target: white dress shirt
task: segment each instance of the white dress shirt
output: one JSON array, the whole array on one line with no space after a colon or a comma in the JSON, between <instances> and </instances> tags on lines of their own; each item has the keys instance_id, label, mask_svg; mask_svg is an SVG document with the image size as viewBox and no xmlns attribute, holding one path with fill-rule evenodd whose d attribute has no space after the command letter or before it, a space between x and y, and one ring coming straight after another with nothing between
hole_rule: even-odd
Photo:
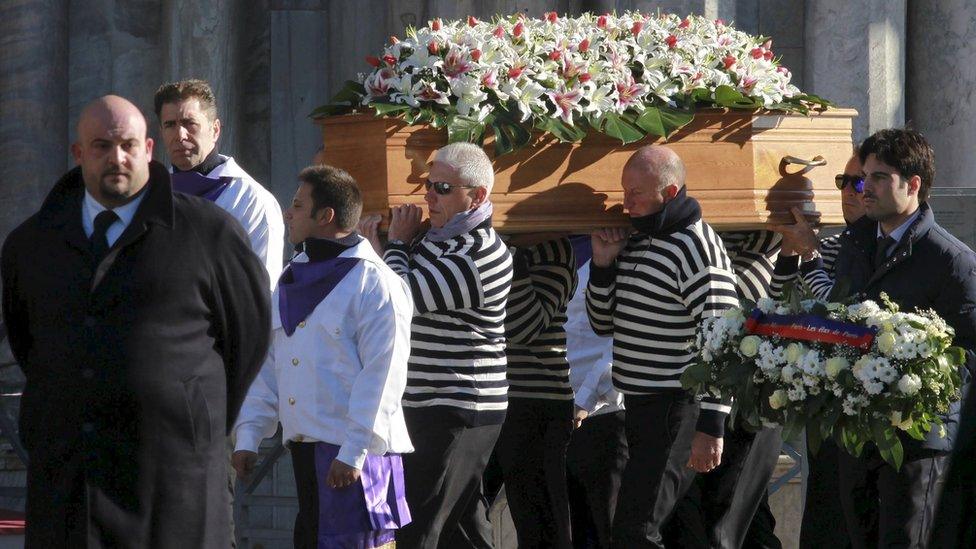
<instances>
[{"instance_id":1,"label":"white dress shirt","mask_svg":"<svg viewBox=\"0 0 976 549\"><path fill-rule=\"evenodd\" d=\"M575 394L575 404L592 415L614 412L623 409L623 396L614 389L612 379L612 355L613 337L598 337L590 326L585 307L585 292L589 277L590 265L589 261L578 269L578 284L574 295L567 307L567 320L565 326L567 345L567 356L570 366L570 382Z\"/></svg>"},{"instance_id":2,"label":"white dress shirt","mask_svg":"<svg viewBox=\"0 0 976 549\"><path fill-rule=\"evenodd\" d=\"M273 297L273 341L261 372L250 388L235 426L237 450L257 451L261 440L273 435L280 419L285 441L325 442L341 446L337 459L361 470L367 454L403 453L413 451L400 404L406 384L413 306L408 287L380 258L364 238L339 256L363 258L299 325L291 336L287 336L282 328L277 289ZM292 262L308 262L307 256L302 252Z\"/></svg>"},{"instance_id":3,"label":"white dress shirt","mask_svg":"<svg viewBox=\"0 0 976 549\"><path fill-rule=\"evenodd\" d=\"M140 192L133 200L122 206L111 209L119 217L106 231L107 246L112 247L132 220L141 202L145 196L145 192ZM86 236L90 239L94 231L94 219L100 213L108 209L98 202L86 189L83 201L82 214L82 225Z\"/></svg>"},{"instance_id":4,"label":"white dress shirt","mask_svg":"<svg viewBox=\"0 0 976 549\"><path fill-rule=\"evenodd\" d=\"M911 225L921 214L921 209L919 208L903 223L886 236L882 231L880 223L878 223L877 230L877 235L878 239L888 236L893 239L893 243L891 244L886 252L886 257L891 255L892 252L896 246L900 241Z\"/></svg>"}]
</instances>

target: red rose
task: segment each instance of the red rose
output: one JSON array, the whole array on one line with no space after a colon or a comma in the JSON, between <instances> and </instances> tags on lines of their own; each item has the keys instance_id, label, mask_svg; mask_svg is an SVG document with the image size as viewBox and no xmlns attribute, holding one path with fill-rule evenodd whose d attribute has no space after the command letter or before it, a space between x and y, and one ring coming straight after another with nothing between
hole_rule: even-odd
<instances>
[{"instance_id":1,"label":"red rose","mask_svg":"<svg viewBox=\"0 0 976 549\"><path fill-rule=\"evenodd\" d=\"M588 72L584 72L579 75L579 80L582 84L591 80L591 76Z\"/></svg>"},{"instance_id":2,"label":"red rose","mask_svg":"<svg viewBox=\"0 0 976 549\"><path fill-rule=\"evenodd\" d=\"M524 66L517 66L509 69L508 74L509 79L517 79L521 75L524 70Z\"/></svg>"},{"instance_id":3,"label":"red rose","mask_svg":"<svg viewBox=\"0 0 976 549\"><path fill-rule=\"evenodd\" d=\"M631 31L634 36L636 36L642 31L643 27L643 21L635 21L632 26Z\"/></svg>"},{"instance_id":4,"label":"red rose","mask_svg":"<svg viewBox=\"0 0 976 549\"><path fill-rule=\"evenodd\" d=\"M493 32L493 34L495 37L500 39L504 37L505 31L505 29L500 25L498 25Z\"/></svg>"},{"instance_id":5,"label":"red rose","mask_svg":"<svg viewBox=\"0 0 976 549\"><path fill-rule=\"evenodd\" d=\"M767 50L763 52L763 58L766 60L771 60L773 56L773 54L771 51Z\"/></svg>"},{"instance_id":6,"label":"red rose","mask_svg":"<svg viewBox=\"0 0 976 549\"><path fill-rule=\"evenodd\" d=\"M688 28L690 25L690 19L688 18L684 18L679 25L679 28Z\"/></svg>"},{"instance_id":7,"label":"red rose","mask_svg":"<svg viewBox=\"0 0 976 549\"><path fill-rule=\"evenodd\" d=\"M669 48L673 49L674 48L675 48L678 40L676 36L674 35L669 35L665 40L665 41Z\"/></svg>"},{"instance_id":8,"label":"red rose","mask_svg":"<svg viewBox=\"0 0 976 549\"><path fill-rule=\"evenodd\" d=\"M467 22L469 27L473 27L477 25L479 21L473 16L468 15L468 19Z\"/></svg>"},{"instance_id":9,"label":"red rose","mask_svg":"<svg viewBox=\"0 0 976 549\"><path fill-rule=\"evenodd\" d=\"M554 61L559 60L562 56L561 52L558 50L553 50L549 55L549 59L554 60Z\"/></svg>"},{"instance_id":10,"label":"red rose","mask_svg":"<svg viewBox=\"0 0 976 549\"><path fill-rule=\"evenodd\" d=\"M547 12L545 15L545 19L550 23L556 23L558 20L558 16L557 12L553 11L551 12Z\"/></svg>"},{"instance_id":11,"label":"red rose","mask_svg":"<svg viewBox=\"0 0 976 549\"><path fill-rule=\"evenodd\" d=\"M428 45L428 50L430 54L438 54L439 50L439 44L435 41L431 41Z\"/></svg>"},{"instance_id":12,"label":"red rose","mask_svg":"<svg viewBox=\"0 0 976 549\"><path fill-rule=\"evenodd\" d=\"M441 30L442 26L442 22L439 18L435 18L431 23L431 28L433 31L437 31Z\"/></svg>"},{"instance_id":13,"label":"red rose","mask_svg":"<svg viewBox=\"0 0 976 549\"><path fill-rule=\"evenodd\" d=\"M602 15L598 17L597 23L597 27L603 29L605 29L607 25L607 15Z\"/></svg>"},{"instance_id":14,"label":"red rose","mask_svg":"<svg viewBox=\"0 0 976 549\"><path fill-rule=\"evenodd\" d=\"M763 57L763 49L760 47L756 47L758 48L755 48L750 51L750 55L755 59L759 59Z\"/></svg>"},{"instance_id":15,"label":"red rose","mask_svg":"<svg viewBox=\"0 0 976 549\"><path fill-rule=\"evenodd\" d=\"M387 54L383 56L383 61L387 63L387 65L391 66L391 67L396 64L397 60L394 56L390 54Z\"/></svg>"},{"instance_id":16,"label":"red rose","mask_svg":"<svg viewBox=\"0 0 976 549\"><path fill-rule=\"evenodd\" d=\"M475 49L471 51L471 57L473 61L477 62L480 60L482 53L479 49Z\"/></svg>"},{"instance_id":17,"label":"red rose","mask_svg":"<svg viewBox=\"0 0 976 549\"><path fill-rule=\"evenodd\" d=\"M586 53L588 50L590 43L587 37L582 41L581 41L578 47L578 51L581 53Z\"/></svg>"},{"instance_id":18,"label":"red rose","mask_svg":"<svg viewBox=\"0 0 976 549\"><path fill-rule=\"evenodd\" d=\"M374 67L380 67L381 63L380 59L374 56L366 56L365 60L369 64Z\"/></svg>"},{"instance_id":19,"label":"red rose","mask_svg":"<svg viewBox=\"0 0 976 549\"><path fill-rule=\"evenodd\" d=\"M733 55L728 55L722 59L725 69L729 69L733 67L736 63L736 59Z\"/></svg>"}]
</instances>

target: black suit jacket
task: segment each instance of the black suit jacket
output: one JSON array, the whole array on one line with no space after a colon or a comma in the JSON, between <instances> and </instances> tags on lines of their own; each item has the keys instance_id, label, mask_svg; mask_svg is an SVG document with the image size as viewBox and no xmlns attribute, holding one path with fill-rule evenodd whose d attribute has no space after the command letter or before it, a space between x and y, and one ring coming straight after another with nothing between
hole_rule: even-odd
<instances>
[{"instance_id":1,"label":"black suit jacket","mask_svg":"<svg viewBox=\"0 0 976 549\"><path fill-rule=\"evenodd\" d=\"M854 223L841 235L842 243L835 264L835 285L833 299L854 296L860 299L878 300L883 291L906 312L918 308L935 310L955 331L954 344L967 350L967 364L960 370L965 390L974 372L976 341L976 254L935 222L934 214L926 202L920 206L921 214L904 235L886 261L877 269L873 268L874 251L877 244L877 222L864 217ZM960 414L960 402L955 402L944 417L947 436L943 439L935 428L922 443L903 435L907 458L920 449L947 451L951 449L956 441Z\"/></svg>"},{"instance_id":2,"label":"black suit jacket","mask_svg":"<svg viewBox=\"0 0 976 549\"><path fill-rule=\"evenodd\" d=\"M2 250L3 312L13 352L27 377L20 413L20 433L29 453L27 547L228 547L231 534L228 522L226 434L267 351L270 329L267 273L251 251L245 234L234 219L208 201L172 192L168 171L153 161L146 194L133 219L100 264L95 264L80 220L84 187L79 168L70 171L57 183L39 211L9 235Z\"/></svg>"}]
</instances>

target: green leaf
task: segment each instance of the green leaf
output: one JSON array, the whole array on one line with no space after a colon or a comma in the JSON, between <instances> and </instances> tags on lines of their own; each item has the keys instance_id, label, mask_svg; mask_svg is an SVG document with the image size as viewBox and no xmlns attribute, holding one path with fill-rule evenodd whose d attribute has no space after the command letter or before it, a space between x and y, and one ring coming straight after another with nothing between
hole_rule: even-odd
<instances>
[{"instance_id":1,"label":"green leaf","mask_svg":"<svg viewBox=\"0 0 976 549\"><path fill-rule=\"evenodd\" d=\"M491 120L491 125L494 133L495 141L495 155L500 156L506 154L523 147L531 141L531 133L522 125L505 116L496 116Z\"/></svg>"},{"instance_id":2,"label":"green leaf","mask_svg":"<svg viewBox=\"0 0 976 549\"><path fill-rule=\"evenodd\" d=\"M690 365L684 372L681 377L681 384L684 389L697 393L703 392L702 389L707 383L709 379L710 368L705 362L697 362Z\"/></svg>"},{"instance_id":3,"label":"green leaf","mask_svg":"<svg viewBox=\"0 0 976 549\"><path fill-rule=\"evenodd\" d=\"M580 142L586 135L585 131L575 126L570 126L564 123L559 119L550 117L539 121L538 128L553 135L561 142L566 143L573 143Z\"/></svg>"},{"instance_id":4,"label":"green leaf","mask_svg":"<svg viewBox=\"0 0 976 549\"><path fill-rule=\"evenodd\" d=\"M340 91L331 99L329 103L317 108L310 113L309 117L316 118L340 114L351 111L354 106L359 103L363 96L365 96L365 89L362 84L352 80L348 80Z\"/></svg>"},{"instance_id":5,"label":"green leaf","mask_svg":"<svg viewBox=\"0 0 976 549\"><path fill-rule=\"evenodd\" d=\"M729 108L742 109L756 108L761 105L757 105L757 100L746 96L731 86L725 85L721 85L716 88L714 94L714 100L718 105Z\"/></svg>"},{"instance_id":6,"label":"green leaf","mask_svg":"<svg viewBox=\"0 0 976 549\"><path fill-rule=\"evenodd\" d=\"M965 364L966 360L966 352L964 348L956 346L947 348L944 354L953 366L959 366Z\"/></svg>"},{"instance_id":7,"label":"green leaf","mask_svg":"<svg viewBox=\"0 0 976 549\"><path fill-rule=\"evenodd\" d=\"M393 115L402 112L409 111L413 108L408 105L377 102L374 102L369 104L374 110L377 116Z\"/></svg>"},{"instance_id":8,"label":"green leaf","mask_svg":"<svg viewBox=\"0 0 976 549\"><path fill-rule=\"evenodd\" d=\"M647 107L644 112L635 121L636 125L649 134L655 135L666 138L677 130L686 125L694 119L694 114L689 112L681 111L664 107Z\"/></svg>"},{"instance_id":9,"label":"green leaf","mask_svg":"<svg viewBox=\"0 0 976 549\"><path fill-rule=\"evenodd\" d=\"M484 123L472 118L461 116L455 116L448 121L448 139L449 143L460 142L469 142L478 144L482 144L486 127Z\"/></svg>"},{"instance_id":10,"label":"green leaf","mask_svg":"<svg viewBox=\"0 0 976 549\"><path fill-rule=\"evenodd\" d=\"M621 140L622 144L628 144L643 139L646 134L638 127L628 122L619 115L615 113L610 113L605 116L603 126L601 131L607 135Z\"/></svg>"}]
</instances>

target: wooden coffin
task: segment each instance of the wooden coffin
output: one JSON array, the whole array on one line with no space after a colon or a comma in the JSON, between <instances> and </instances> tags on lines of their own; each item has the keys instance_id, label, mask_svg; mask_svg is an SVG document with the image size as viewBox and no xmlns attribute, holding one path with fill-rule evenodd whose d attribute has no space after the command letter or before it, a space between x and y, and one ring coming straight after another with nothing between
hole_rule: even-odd
<instances>
[{"instance_id":1,"label":"wooden coffin","mask_svg":"<svg viewBox=\"0 0 976 549\"><path fill-rule=\"evenodd\" d=\"M852 109L832 109L807 116L775 112L701 111L691 123L665 140L650 137L629 145L594 131L578 144L560 143L552 137L538 133L528 147L494 159L491 137L485 142L485 150L493 160L496 176L492 196L495 227L505 232L576 231L628 223L622 211L621 171L628 158L638 147L655 142L666 144L681 156L686 166L688 193L700 201L705 219L718 229L760 228L765 223L791 223L790 206L799 205L809 219L825 224L843 224L840 195L834 183L834 175L841 173L852 152ZM355 177L364 193L364 211L382 213L387 219L389 207L410 202L424 207L424 179L434 152L446 143L446 131L423 126L410 126L399 120L362 114L317 119L323 130L323 150L316 159L347 170ZM809 161L819 157L812 165L788 162Z\"/></svg>"}]
</instances>

